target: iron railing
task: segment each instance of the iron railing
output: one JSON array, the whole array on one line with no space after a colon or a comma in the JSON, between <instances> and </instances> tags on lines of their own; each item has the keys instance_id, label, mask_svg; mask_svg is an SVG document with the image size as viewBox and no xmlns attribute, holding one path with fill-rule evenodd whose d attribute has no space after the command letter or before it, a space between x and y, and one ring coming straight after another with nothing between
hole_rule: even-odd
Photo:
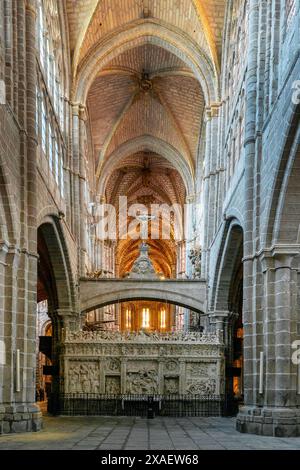
<instances>
[{"instance_id":1,"label":"iron railing","mask_svg":"<svg viewBox=\"0 0 300 470\"><path fill-rule=\"evenodd\" d=\"M116 395L73 393L53 395L49 398L48 407L48 411L55 415L80 416L134 416L151 418L157 416L180 417L194 416L204 417L233 416L237 411L237 406L234 400L230 397L211 395L122 395Z\"/></svg>"}]
</instances>

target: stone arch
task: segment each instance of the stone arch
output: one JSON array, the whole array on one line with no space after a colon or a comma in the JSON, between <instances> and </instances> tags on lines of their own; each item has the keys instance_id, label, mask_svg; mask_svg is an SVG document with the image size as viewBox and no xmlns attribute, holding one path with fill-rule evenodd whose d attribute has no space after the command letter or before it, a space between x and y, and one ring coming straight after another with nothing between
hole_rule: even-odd
<instances>
[{"instance_id":1,"label":"stone arch","mask_svg":"<svg viewBox=\"0 0 300 470\"><path fill-rule=\"evenodd\" d=\"M210 104L219 100L219 80L215 73L215 68L210 59L196 44L181 31L174 27L168 26L158 20L150 19L141 19L133 22L115 31L95 46L87 59L82 65L77 78L75 87L73 91L73 101L78 102L85 103L88 91L91 85L96 77L99 70L112 60L115 55L123 52L144 43L157 45L164 48L178 57L186 63L189 68L193 71L201 86L205 97L206 104Z\"/></svg>"},{"instance_id":2,"label":"stone arch","mask_svg":"<svg viewBox=\"0 0 300 470\"><path fill-rule=\"evenodd\" d=\"M152 301L157 302L166 303L189 309L197 313L204 314L204 307L201 309L195 305L196 303L187 298L186 300L181 297L183 296L174 295L174 299L173 297L172 300L167 300L162 292L160 296L158 293L148 293L148 295L140 295L137 293L130 293L126 292L125 294L120 293L117 298L109 294L104 298L100 301L96 301L96 304L87 305L83 313L87 313L104 307L110 305L123 302L146 301Z\"/></svg>"},{"instance_id":3,"label":"stone arch","mask_svg":"<svg viewBox=\"0 0 300 470\"><path fill-rule=\"evenodd\" d=\"M187 195L194 193L194 173L192 168L178 151L169 144L159 139L153 137L149 135L150 136L141 136L135 139L130 140L121 145L121 146L108 157L101 170L101 177L98 184L98 194L105 194L105 187L110 174L121 160L137 152L144 150L151 151L160 155L174 165L182 177L187 191Z\"/></svg>"},{"instance_id":4,"label":"stone arch","mask_svg":"<svg viewBox=\"0 0 300 470\"><path fill-rule=\"evenodd\" d=\"M42 219L37 232L42 236L48 252L50 260L53 278L50 283L49 288L49 297L50 309L57 311L69 313L69 314L75 310L75 292L74 283L68 251L61 224L58 218L53 216L47 216Z\"/></svg>"},{"instance_id":5,"label":"stone arch","mask_svg":"<svg viewBox=\"0 0 300 470\"><path fill-rule=\"evenodd\" d=\"M138 300L150 300L160 302L165 302L180 306L194 311L198 313L206 313L206 284L195 281L191 281L188 286L186 282L174 281L164 281L163 284L159 281L135 280L110 280L110 279L98 281L88 280L82 279L80 283L81 305L81 313L89 312L108 305L124 302Z\"/></svg>"},{"instance_id":6,"label":"stone arch","mask_svg":"<svg viewBox=\"0 0 300 470\"><path fill-rule=\"evenodd\" d=\"M232 282L242 261L243 253L243 230L241 225L237 219L233 219L228 221L225 228L220 251L220 256L217 262L217 266L215 274L215 281L213 287L213 293L212 297L214 310L228 312L230 307L229 300L230 292L232 288Z\"/></svg>"},{"instance_id":7,"label":"stone arch","mask_svg":"<svg viewBox=\"0 0 300 470\"><path fill-rule=\"evenodd\" d=\"M267 220L264 238L268 245L279 243L299 243L300 239L300 208L298 202L300 196L299 191L300 167L299 163L300 155L300 128L299 124L300 112L300 106L294 106L291 113L287 128L286 139L284 140L281 152L281 157L278 163L276 171L276 176L271 194L270 202L266 219Z\"/></svg>"}]
</instances>

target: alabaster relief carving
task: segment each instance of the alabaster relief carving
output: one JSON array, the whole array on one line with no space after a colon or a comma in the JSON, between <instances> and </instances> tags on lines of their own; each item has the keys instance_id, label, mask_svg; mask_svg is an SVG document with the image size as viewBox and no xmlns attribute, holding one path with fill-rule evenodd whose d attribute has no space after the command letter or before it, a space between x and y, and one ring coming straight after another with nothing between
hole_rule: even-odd
<instances>
[{"instance_id":1,"label":"alabaster relief carving","mask_svg":"<svg viewBox=\"0 0 300 470\"><path fill-rule=\"evenodd\" d=\"M187 363L186 370L187 376L192 377L200 377L204 376L205 377L215 376L217 372L217 367L215 363L211 364L205 363L198 363L192 362L194 363Z\"/></svg>"},{"instance_id":2,"label":"alabaster relief carving","mask_svg":"<svg viewBox=\"0 0 300 470\"><path fill-rule=\"evenodd\" d=\"M165 366L165 370L168 372L176 372L178 369L178 362L173 360L169 360L171 361L166 362Z\"/></svg>"},{"instance_id":3,"label":"alabaster relief carving","mask_svg":"<svg viewBox=\"0 0 300 470\"><path fill-rule=\"evenodd\" d=\"M216 378L202 378L204 379L200 379L191 381L191 380L187 381L187 388L186 390L188 394L195 395L212 395L216 393Z\"/></svg>"},{"instance_id":4,"label":"alabaster relief carving","mask_svg":"<svg viewBox=\"0 0 300 470\"><path fill-rule=\"evenodd\" d=\"M105 393L111 395L119 395L121 391L121 386L120 377L116 376L106 376L105 379Z\"/></svg>"},{"instance_id":5,"label":"alabaster relief carving","mask_svg":"<svg viewBox=\"0 0 300 470\"><path fill-rule=\"evenodd\" d=\"M99 368L97 363L76 363L69 365L68 374L69 392L74 393L99 393Z\"/></svg>"},{"instance_id":6,"label":"alabaster relief carving","mask_svg":"<svg viewBox=\"0 0 300 470\"><path fill-rule=\"evenodd\" d=\"M107 371L114 372L119 372L120 368L120 361L117 359L112 358L114 359L109 359L105 364L105 368Z\"/></svg>"},{"instance_id":7,"label":"alabaster relief carving","mask_svg":"<svg viewBox=\"0 0 300 470\"><path fill-rule=\"evenodd\" d=\"M126 379L126 392L130 394L158 394L158 379L157 372L153 369L142 368L135 372L128 372Z\"/></svg>"},{"instance_id":8,"label":"alabaster relief carving","mask_svg":"<svg viewBox=\"0 0 300 470\"><path fill-rule=\"evenodd\" d=\"M223 345L217 335L209 335L177 333L167 335L138 333L127 336L121 333L109 332L79 332L66 334L66 340L61 347L65 358L65 374L67 378L63 385L65 393L103 393L115 395L121 393L134 394L156 394L163 393L168 395L177 394L211 394L222 393L224 386L224 356Z\"/></svg>"},{"instance_id":9,"label":"alabaster relief carving","mask_svg":"<svg viewBox=\"0 0 300 470\"><path fill-rule=\"evenodd\" d=\"M161 343L176 342L206 344L222 344L220 333L210 333L188 332L173 332L163 333L155 332L150 333L142 331L136 332L101 331L81 331L73 332L66 329L65 338L65 342L83 342L87 341L92 342L119 342L152 343Z\"/></svg>"},{"instance_id":10,"label":"alabaster relief carving","mask_svg":"<svg viewBox=\"0 0 300 470\"><path fill-rule=\"evenodd\" d=\"M168 395L179 394L179 378L177 377L175 378L165 378L164 381L164 394Z\"/></svg>"}]
</instances>

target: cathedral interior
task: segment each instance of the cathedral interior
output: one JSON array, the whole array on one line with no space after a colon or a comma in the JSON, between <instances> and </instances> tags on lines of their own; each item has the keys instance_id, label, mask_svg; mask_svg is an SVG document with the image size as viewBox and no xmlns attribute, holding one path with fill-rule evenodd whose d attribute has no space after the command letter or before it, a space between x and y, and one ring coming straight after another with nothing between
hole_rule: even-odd
<instances>
[{"instance_id":1,"label":"cathedral interior","mask_svg":"<svg viewBox=\"0 0 300 470\"><path fill-rule=\"evenodd\" d=\"M300 323L300 0L0 0L0 434L41 430L43 414L65 415L109 413L111 396L122 402L119 414L132 411L143 400L156 399L156 412L177 416L235 416L238 432L277 437L300 437L300 367L298 358Z\"/></svg>"}]
</instances>

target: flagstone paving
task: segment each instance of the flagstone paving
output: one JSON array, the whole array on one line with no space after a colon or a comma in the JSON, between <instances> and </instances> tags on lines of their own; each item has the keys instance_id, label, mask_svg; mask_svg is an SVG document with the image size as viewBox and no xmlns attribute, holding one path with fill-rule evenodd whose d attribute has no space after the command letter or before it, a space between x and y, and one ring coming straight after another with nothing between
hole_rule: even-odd
<instances>
[{"instance_id":1,"label":"flagstone paving","mask_svg":"<svg viewBox=\"0 0 300 470\"><path fill-rule=\"evenodd\" d=\"M264 437L238 433L235 429L235 418L168 418L158 417L153 420L131 417L54 417L44 416L44 429L37 433L13 434L0 436L0 450L61 450L65 449L80 450L214 450L260 450L264 449L285 450L300 450L300 437L294 438L284 438Z\"/></svg>"}]
</instances>

